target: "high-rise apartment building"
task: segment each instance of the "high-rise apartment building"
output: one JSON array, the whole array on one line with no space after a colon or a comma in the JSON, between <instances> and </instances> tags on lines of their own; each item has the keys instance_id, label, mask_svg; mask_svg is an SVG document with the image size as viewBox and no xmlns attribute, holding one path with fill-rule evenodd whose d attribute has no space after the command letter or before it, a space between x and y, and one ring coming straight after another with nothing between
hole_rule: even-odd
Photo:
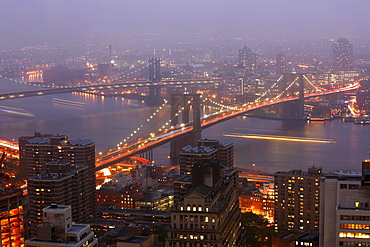
<instances>
[{"instance_id":1,"label":"high-rise apartment building","mask_svg":"<svg viewBox=\"0 0 370 247\"><path fill-rule=\"evenodd\" d=\"M25 246L28 247L76 247L98 247L98 240L94 237L94 233L90 229L90 225L86 224L76 224L71 220L74 220L72 212L71 206L52 204L42 210L42 215L43 219L42 223L37 226L37 237L25 241Z\"/></svg>"},{"instance_id":2,"label":"high-rise apartment building","mask_svg":"<svg viewBox=\"0 0 370 247\"><path fill-rule=\"evenodd\" d=\"M286 69L286 63L285 56L282 54L278 54L276 60L276 76L281 76L282 74L287 72Z\"/></svg>"},{"instance_id":3,"label":"high-rise apartment building","mask_svg":"<svg viewBox=\"0 0 370 247\"><path fill-rule=\"evenodd\" d=\"M243 66L245 69L245 75L257 75L257 71L258 67L257 61L258 57L257 54L252 52L251 49L246 46L244 46L242 50L241 48L239 51L239 64Z\"/></svg>"},{"instance_id":4,"label":"high-rise apartment building","mask_svg":"<svg viewBox=\"0 0 370 247\"><path fill-rule=\"evenodd\" d=\"M88 139L84 140L77 139L75 140L69 140L67 135L59 135L43 134L36 132L34 136L28 137L20 137L19 139L20 165L25 167L27 178L32 177L45 172L46 164L51 161L56 161L69 162L73 165L75 164L92 168L94 174L95 162L95 143Z\"/></svg>"},{"instance_id":5,"label":"high-rise apartment building","mask_svg":"<svg viewBox=\"0 0 370 247\"><path fill-rule=\"evenodd\" d=\"M191 174L191 170L194 164L200 160L219 160L220 164L226 167L233 167L233 144L226 140L221 142L218 140L205 138L198 141L198 146L193 148L189 145L182 148L182 151L179 156L180 174Z\"/></svg>"},{"instance_id":6,"label":"high-rise apartment building","mask_svg":"<svg viewBox=\"0 0 370 247\"><path fill-rule=\"evenodd\" d=\"M333 61L334 69L339 70L350 70L352 69L354 65L353 46L353 45L349 43L348 39L344 38L340 38L333 46Z\"/></svg>"},{"instance_id":7,"label":"high-rise apartment building","mask_svg":"<svg viewBox=\"0 0 370 247\"><path fill-rule=\"evenodd\" d=\"M314 167L310 167L307 172L300 170L293 170L286 172L279 172L275 173L275 230L279 232L284 232L295 229L298 230L317 230L319 227L319 213L320 191L320 179L322 168Z\"/></svg>"},{"instance_id":8,"label":"high-rise apartment building","mask_svg":"<svg viewBox=\"0 0 370 247\"><path fill-rule=\"evenodd\" d=\"M240 224L240 213L238 199L238 168L225 168L221 166L218 161L201 160L195 164L192 170L191 184L181 199L175 205L171 211L171 227L167 235L166 244L167 247L201 247L217 247L246 246L245 239Z\"/></svg>"},{"instance_id":9,"label":"high-rise apartment building","mask_svg":"<svg viewBox=\"0 0 370 247\"><path fill-rule=\"evenodd\" d=\"M84 188L88 189L88 194L91 198L85 198L91 203L87 210L90 215L95 211L96 205L96 197L95 158L95 143L88 139L84 140L79 139L73 140L69 140L67 135L61 135L43 134L36 132L34 136L26 137L19 137L20 165L26 169L26 176L29 178L46 173L46 163L53 161L58 161L64 163L70 163L72 172L74 170L73 166L83 167L87 168L87 174L88 178L84 181ZM49 203L59 203L50 201ZM79 219L76 215L75 220ZM66 205L74 205L69 203Z\"/></svg>"},{"instance_id":10,"label":"high-rise apartment building","mask_svg":"<svg viewBox=\"0 0 370 247\"><path fill-rule=\"evenodd\" d=\"M370 238L370 185L370 160L365 160L362 164L362 173L350 172L331 174L325 176L321 178L320 225L320 247L335 246L370 246L369 240Z\"/></svg>"},{"instance_id":11,"label":"high-rise apartment building","mask_svg":"<svg viewBox=\"0 0 370 247\"><path fill-rule=\"evenodd\" d=\"M14 189L0 188L0 231L1 235L0 246L5 247L20 246L24 246L24 199L23 195L22 190Z\"/></svg>"},{"instance_id":12,"label":"high-rise apartment building","mask_svg":"<svg viewBox=\"0 0 370 247\"><path fill-rule=\"evenodd\" d=\"M85 223L89 222L90 217L94 212L90 202L96 187L91 188L89 181L89 168L84 166L75 165L65 162L59 162L55 161L47 164L46 167L47 172L28 179L28 186L29 202L30 208L29 213L31 224L31 232L32 236L35 236L37 225L42 222L42 209L51 204L71 205L73 218L78 223Z\"/></svg>"}]
</instances>

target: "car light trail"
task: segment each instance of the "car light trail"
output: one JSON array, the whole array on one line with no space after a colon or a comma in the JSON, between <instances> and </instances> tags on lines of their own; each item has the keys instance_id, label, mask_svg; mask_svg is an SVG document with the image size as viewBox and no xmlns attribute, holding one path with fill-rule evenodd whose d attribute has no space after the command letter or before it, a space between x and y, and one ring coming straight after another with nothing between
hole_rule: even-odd
<instances>
[{"instance_id":1,"label":"car light trail","mask_svg":"<svg viewBox=\"0 0 370 247\"><path fill-rule=\"evenodd\" d=\"M227 133L222 135L230 137L236 137L254 139L274 140L283 141L302 142L322 143L336 143L335 141L327 139L309 138L298 137L282 136L267 135L263 135L255 134L257 135L249 134L231 133Z\"/></svg>"}]
</instances>

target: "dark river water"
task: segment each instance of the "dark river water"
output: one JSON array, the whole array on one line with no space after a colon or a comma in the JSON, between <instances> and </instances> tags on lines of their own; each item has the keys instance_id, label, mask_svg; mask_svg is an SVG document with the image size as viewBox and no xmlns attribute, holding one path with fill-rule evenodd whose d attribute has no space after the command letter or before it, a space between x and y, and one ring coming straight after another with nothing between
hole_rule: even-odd
<instances>
[{"instance_id":1,"label":"dark river water","mask_svg":"<svg viewBox=\"0 0 370 247\"><path fill-rule=\"evenodd\" d=\"M214 138L222 140L228 140L234 143L234 155L235 165L240 167L273 172L280 170L303 169L313 165L322 166L325 172L341 169L361 170L361 160L369 158L370 125L357 125L339 120L334 120L330 122L310 122L271 120L247 117L238 117L203 131L203 137ZM0 107L7 107L20 108L35 115L35 117L18 117L17 115L0 112L0 139L17 140L19 136L30 136L36 131L44 133L65 134L71 139L84 139L88 138L96 142L96 152L104 151L115 146L136 130L138 134L133 137L154 132L164 124L168 114L169 107L165 106L149 123L147 119L157 108L147 106L141 102L126 99L96 96L78 93L63 94L33 97L0 101ZM168 144L154 150L154 159L157 164L168 164L169 145ZM70 106L53 103L53 98L68 99L86 103L83 107ZM7 82L0 81L0 93L15 90L22 90L24 87L11 85ZM137 130L142 124L143 127Z\"/></svg>"}]
</instances>

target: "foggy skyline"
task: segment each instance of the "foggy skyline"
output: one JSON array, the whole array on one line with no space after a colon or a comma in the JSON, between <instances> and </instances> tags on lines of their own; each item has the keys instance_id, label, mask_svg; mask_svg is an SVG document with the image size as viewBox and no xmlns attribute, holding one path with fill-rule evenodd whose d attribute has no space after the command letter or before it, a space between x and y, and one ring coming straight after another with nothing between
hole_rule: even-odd
<instances>
[{"instance_id":1,"label":"foggy skyline","mask_svg":"<svg viewBox=\"0 0 370 247\"><path fill-rule=\"evenodd\" d=\"M174 34L179 33L202 33L206 35L247 38L257 36L263 38L275 37L284 38L296 37L311 38L316 38L320 36L329 38L350 37L368 38L368 32L370 28L370 0L313 0L309 1L297 0L231 0L227 1L195 0L132 0L88 1L84 0L78 1L53 1L31 0L8 1L0 0L2 11L0 18L0 49L12 45L34 45L44 43L57 43L81 41L86 42L96 37L103 40L105 35L110 38L125 34L158 33Z\"/></svg>"}]
</instances>

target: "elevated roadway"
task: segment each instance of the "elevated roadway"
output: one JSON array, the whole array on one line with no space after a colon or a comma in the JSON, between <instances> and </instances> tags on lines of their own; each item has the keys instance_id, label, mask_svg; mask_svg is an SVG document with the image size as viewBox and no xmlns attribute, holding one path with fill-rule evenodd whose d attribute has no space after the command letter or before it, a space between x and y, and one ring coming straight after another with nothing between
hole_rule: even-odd
<instances>
[{"instance_id":1,"label":"elevated roadway","mask_svg":"<svg viewBox=\"0 0 370 247\"><path fill-rule=\"evenodd\" d=\"M145 152L182 137L190 133L193 129L191 122L187 125L183 125L172 129L167 129L144 138L141 138L134 142L124 144L123 146L112 149L105 153L97 156L96 169L99 170L114 164L128 157L136 155ZM289 97L281 99L269 100L261 102L250 103L243 107L235 110L224 111L207 118L203 118L201 122L201 128L204 129L228 120L235 117L242 115L254 110L268 106L293 101L298 99L298 97ZM309 98L328 95L338 93L354 90L358 88L360 84L354 84L347 87L319 93L305 95L305 98Z\"/></svg>"},{"instance_id":2,"label":"elevated roadway","mask_svg":"<svg viewBox=\"0 0 370 247\"><path fill-rule=\"evenodd\" d=\"M206 84L212 84L223 81L223 79L214 78L216 79L194 79L172 80L164 80L159 82L143 81L122 82L118 83L102 84L97 84L81 86L71 87L65 86L45 88L33 90L5 93L0 94L0 100L5 100L19 98L47 95L64 93L73 92L78 92L98 90L115 89L125 88L140 87L165 86L193 85Z\"/></svg>"}]
</instances>

